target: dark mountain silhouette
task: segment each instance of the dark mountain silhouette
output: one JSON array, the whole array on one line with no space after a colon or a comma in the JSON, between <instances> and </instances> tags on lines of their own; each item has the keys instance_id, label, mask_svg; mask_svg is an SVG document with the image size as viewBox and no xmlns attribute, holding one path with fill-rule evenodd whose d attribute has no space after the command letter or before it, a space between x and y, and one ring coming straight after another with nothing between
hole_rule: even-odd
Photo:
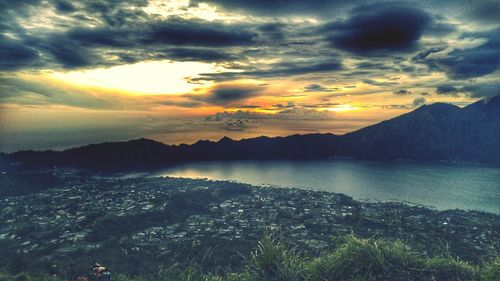
<instances>
[{"instance_id":1,"label":"dark mountain silhouette","mask_svg":"<svg viewBox=\"0 0 500 281\"><path fill-rule=\"evenodd\" d=\"M422 106L414 111L384 122L364 128L355 132L345 135L345 141L349 144L346 148L349 155L361 158L386 160L403 159L408 159L428 161L444 160L473 161L488 163L500 163L500 96L487 100L482 100L462 108L450 104L440 103Z\"/></svg>"},{"instance_id":2,"label":"dark mountain silhouette","mask_svg":"<svg viewBox=\"0 0 500 281\"><path fill-rule=\"evenodd\" d=\"M404 159L422 161L461 161L500 164L500 96L486 100L482 100L462 108L450 104L438 103L423 106L411 112L383 122L340 136L329 134L312 134L270 138L265 136L237 141L226 137L216 142L203 140L190 145L166 145L149 139L141 139L124 142L113 142L89 145L59 152L55 151L24 151L1 155L1 160L20 165L40 167L59 166L67 166L106 169L125 169L174 164L185 162L209 160L284 159L320 159L342 157L349 157L376 160L395 160Z\"/></svg>"}]
</instances>

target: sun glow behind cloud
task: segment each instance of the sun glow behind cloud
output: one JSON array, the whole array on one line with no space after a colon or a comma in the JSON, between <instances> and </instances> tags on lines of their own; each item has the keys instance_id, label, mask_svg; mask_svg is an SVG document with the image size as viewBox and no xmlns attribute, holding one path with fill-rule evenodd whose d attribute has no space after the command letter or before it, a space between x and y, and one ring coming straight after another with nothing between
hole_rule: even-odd
<instances>
[{"instance_id":1,"label":"sun glow behind cloud","mask_svg":"<svg viewBox=\"0 0 500 281\"><path fill-rule=\"evenodd\" d=\"M336 112L344 112L349 111L360 110L360 108L352 105L350 104L344 104L336 106L329 108L328 108L325 110Z\"/></svg>"},{"instance_id":2,"label":"sun glow behind cloud","mask_svg":"<svg viewBox=\"0 0 500 281\"><path fill-rule=\"evenodd\" d=\"M198 84L189 83L188 79L198 77L202 73L214 73L221 70L213 63L191 62L152 61L112 67L87 70L64 72L55 72L51 74L52 77L75 85L95 87L117 90L133 94L181 94L189 92L201 86ZM202 85L207 86L212 82L203 82Z\"/></svg>"}]
</instances>

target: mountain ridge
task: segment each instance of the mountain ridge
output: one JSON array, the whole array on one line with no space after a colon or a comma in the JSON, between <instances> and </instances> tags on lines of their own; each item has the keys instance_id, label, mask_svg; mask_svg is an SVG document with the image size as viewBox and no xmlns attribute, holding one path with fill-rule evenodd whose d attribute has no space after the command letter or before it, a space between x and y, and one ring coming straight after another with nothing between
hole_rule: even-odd
<instances>
[{"instance_id":1,"label":"mountain ridge","mask_svg":"<svg viewBox=\"0 0 500 281\"><path fill-rule=\"evenodd\" d=\"M3 161L29 166L66 166L105 169L119 169L176 164L184 162L220 160L251 160L298 159L358 158L372 160L395 160L476 162L494 164L500 164L500 95L491 99L478 101L462 108L451 104L439 103L424 105L412 111L344 135L327 134L316 134L292 135L284 137L269 137L263 136L238 140L224 137L217 141L201 140L191 144L170 145L144 138L121 142L107 142L99 144L91 144L62 151L21 151L2 155Z\"/></svg>"}]
</instances>

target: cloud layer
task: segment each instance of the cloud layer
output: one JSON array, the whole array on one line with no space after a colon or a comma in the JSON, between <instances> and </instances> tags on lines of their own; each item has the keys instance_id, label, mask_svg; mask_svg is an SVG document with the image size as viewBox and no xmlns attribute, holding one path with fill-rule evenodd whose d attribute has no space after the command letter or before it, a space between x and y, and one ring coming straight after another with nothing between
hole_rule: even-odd
<instances>
[{"instance_id":1,"label":"cloud layer","mask_svg":"<svg viewBox=\"0 0 500 281\"><path fill-rule=\"evenodd\" d=\"M380 121L433 102L450 102L461 106L482 98L488 98L500 94L500 22L497 15L500 8L500 2L491 0L389 1L361 0L350 1L324 0L198 0L184 1L122 0L102 1L34 0L16 1L0 0L0 108L9 108L0 115L10 125L39 124L28 112L39 110L58 113L61 108L68 110L109 112L109 118L115 120L114 115L168 116L168 120L146 131L178 140L181 134L195 136L197 131L214 138L227 131L238 136L249 134L279 134L322 131L348 132L372 122ZM117 67L129 67L136 71L109 76ZM50 123L66 127L64 116L60 115ZM218 112L222 120L205 122L207 116L216 118ZM141 131L142 120L129 129ZM24 116L12 114L14 108L23 110ZM9 132L6 125L0 135L8 136ZM124 89L122 85L141 85ZM156 66L168 63L166 69Z\"/></svg>"},{"instance_id":2,"label":"cloud layer","mask_svg":"<svg viewBox=\"0 0 500 281\"><path fill-rule=\"evenodd\" d=\"M346 51L362 55L366 55L386 51L404 51L414 49L422 35L429 26L431 22L431 17L426 13L420 10L406 7L392 7L373 9L373 6L369 9L363 7L359 9L360 11L353 15L347 20L340 22L333 22L328 24L323 28L329 30L331 34L328 34L327 39L333 46Z\"/></svg>"}]
</instances>

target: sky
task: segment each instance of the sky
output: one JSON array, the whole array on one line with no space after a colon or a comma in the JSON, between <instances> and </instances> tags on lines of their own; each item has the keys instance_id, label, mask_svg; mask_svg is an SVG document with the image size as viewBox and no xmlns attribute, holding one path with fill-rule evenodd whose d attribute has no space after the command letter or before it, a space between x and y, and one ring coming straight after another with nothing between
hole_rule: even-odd
<instances>
[{"instance_id":1,"label":"sky","mask_svg":"<svg viewBox=\"0 0 500 281\"><path fill-rule=\"evenodd\" d=\"M0 0L0 151L60 149L92 143L126 140L144 137L170 144L193 143L200 139L218 140L224 136L239 139L264 135L271 136L312 133L344 134L405 113L428 103L447 102L462 106L500 93L500 2L496 0L389 1L293 0L108 0L69 1L65 0Z\"/></svg>"}]
</instances>

